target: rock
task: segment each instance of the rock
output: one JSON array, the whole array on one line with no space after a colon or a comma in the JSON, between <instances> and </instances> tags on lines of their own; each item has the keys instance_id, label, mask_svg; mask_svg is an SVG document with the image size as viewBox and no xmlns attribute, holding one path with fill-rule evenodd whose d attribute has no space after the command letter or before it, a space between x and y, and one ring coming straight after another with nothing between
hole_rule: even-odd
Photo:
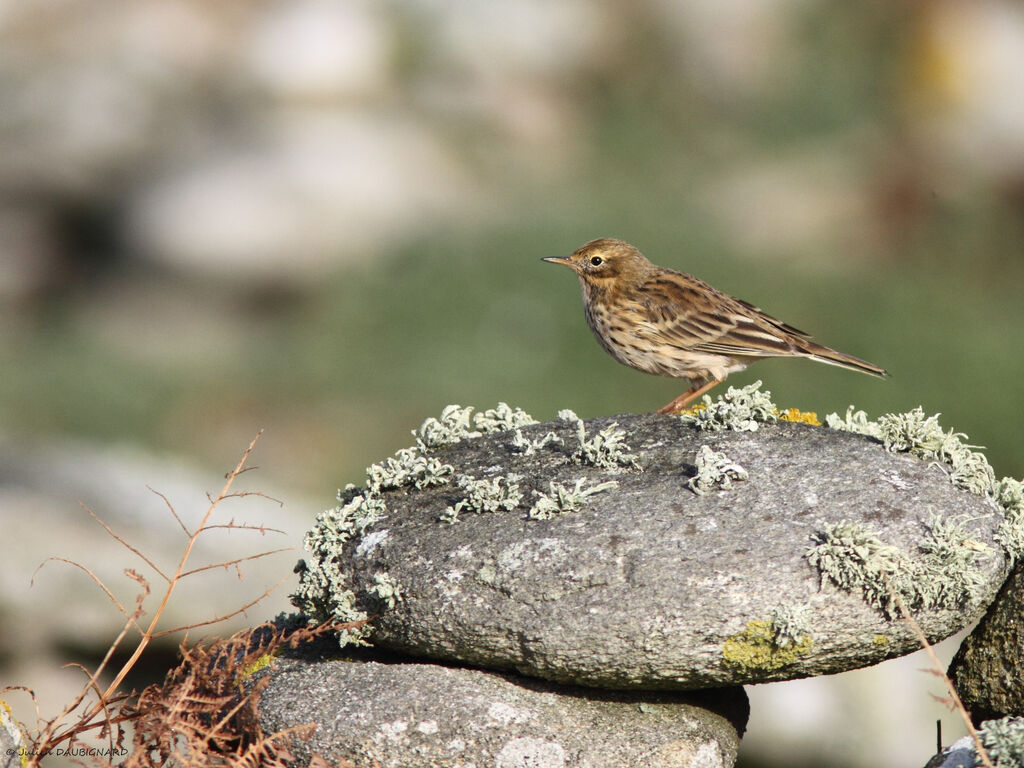
<instances>
[{"instance_id":1,"label":"rock","mask_svg":"<svg viewBox=\"0 0 1024 768\"><path fill-rule=\"evenodd\" d=\"M6 703L0 698L0 768L21 768L21 758L18 751L26 748L22 727L15 721Z\"/></svg>"},{"instance_id":2,"label":"rock","mask_svg":"<svg viewBox=\"0 0 1024 768\"><path fill-rule=\"evenodd\" d=\"M747 717L746 695L738 688L699 694L600 692L554 686L509 675L427 664L281 659L270 668L270 681L259 698L260 728L268 734L310 722L318 727L309 740L293 739L292 751L304 763L317 753L331 764L375 765L384 768L414 768L440 766L494 766L498 768L561 768L565 766L679 768L686 766L724 768L733 765Z\"/></svg>"},{"instance_id":3,"label":"rock","mask_svg":"<svg viewBox=\"0 0 1024 768\"><path fill-rule=\"evenodd\" d=\"M1024 623L1020 620L1024 613L1024 568L1017 567L1001 589L995 601L977 627L961 646L949 669L949 673L964 704L976 722L1012 715L1024 715Z\"/></svg>"},{"instance_id":4,"label":"rock","mask_svg":"<svg viewBox=\"0 0 1024 768\"><path fill-rule=\"evenodd\" d=\"M349 605L373 615L371 642L411 655L456 661L564 682L608 688L694 689L835 673L915 651L919 645L885 584L897 590L931 640L944 638L971 622L992 599L1008 567L992 536L1004 518L994 501L957 489L937 463L892 453L870 437L799 424L753 424L754 431L701 431L673 416L625 416L608 419L552 422L493 434L407 453L369 470L369 490L347 492L348 503L310 535L322 545L333 534L341 544L305 569L298 604L343 615ZM694 477L703 445L727 459L705 465L743 468L748 478L723 474L717 488ZM351 591L329 592L340 583Z\"/></svg>"},{"instance_id":5,"label":"rock","mask_svg":"<svg viewBox=\"0 0 1024 768\"><path fill-rule=\"evenodd\" d=\"M994 768L1020 768L1024 763L1024 718L1009 717L990 720L980 724L977 734L987 756L985 761L978 760L978 750L972 736L965 736L929 760L924 768L973 768L977 765L990 765Z\"/></svg>"},{"instance_id":6,"label":"rock","mask_svg":"<svg viewBox=\"0 0 1024 768\"><path fill-rule=\"evenodd\" d=\"M944 750L934 756L926 763L925 768L974 768L976 756L974 742L970 736L964 736Z\"/></svg>"}]
</instances>

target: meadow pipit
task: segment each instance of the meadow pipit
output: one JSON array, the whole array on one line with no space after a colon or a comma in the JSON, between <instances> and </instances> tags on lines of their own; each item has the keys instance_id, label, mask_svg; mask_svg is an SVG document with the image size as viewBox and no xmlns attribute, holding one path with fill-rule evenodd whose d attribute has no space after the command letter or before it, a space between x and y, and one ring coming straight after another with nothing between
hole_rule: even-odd
<instances>
[{"instance_id":1,"label":"meadow pipit","mask_svg":"<svg viewBox=\"0 0 1024 768\"><path fill-rule=\"evenodd\" d=\"M569 267L579 276L586 320L601 346L617 361L650 374L687 378L693 387L657 411L662 414L678 411L733 373L745 369L750 363L765 357L801 357L879 376L886 376L888 372L878 366L813 342L809 335L770 316L753 305L719 291L695 277L652 264L633 246L618 239L600 238L587 243L568 257L549 257L542 260Z\"/></svg>"}]
</instances>

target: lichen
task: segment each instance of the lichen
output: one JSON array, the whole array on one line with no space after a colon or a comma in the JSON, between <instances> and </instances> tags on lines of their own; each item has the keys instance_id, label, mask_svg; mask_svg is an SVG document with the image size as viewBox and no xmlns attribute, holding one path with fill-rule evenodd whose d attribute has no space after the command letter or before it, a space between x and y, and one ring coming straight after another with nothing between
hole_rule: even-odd
<instances>
[{"instance_id":1,"label":"lichen","mask_svg":"<svg viewBox=\"0 0 1024 768\"><path fill-rule=\"evenodd\" d=\"M374 584L367 591L385 603L388 608L393 608L400 602L404 600L404 596L400 587L387 571L374 573Z\"/></svg>"},{"instance_id":2,"label":"lichen","mask_svg":"<svg viewBox=\"0 0 1024 768\"><path fill-rule=\"evenodd\" d=\"M513 409L504 402L500 402L497 407L477 414L473 418L474 426L485 434L502 431L506 431L539 423L536 419L518 407Z\"/></svg>"},{"instance_id":3,"label":"lichen","mask_svg":"<svg viewBox=\"0 0 1024 768\"><path fill-rule=\"evenodd\" d=\"M799 645L808 639L813 639L813 628L810 610L807 605L797 604L781 605L775 608L772 614L771 625L774 634L773 641L778 648L783 649Z\"/></svg>"},{"instance_id":4,"label":"lichen","mask_svg":"<svg viewBox=\"0 0 1024 768\"><path fill-rule=\"evenodd\" d=\"M570 459L575 463L609 469L624 467L638 468L636 456L629 452L629 446L625 443L626 432L618 427L616 421L590 438L586 437L585 423L581 420L576 419L578 446Z\"/></svg>"},{"instance_id":5,"label":"lichen","mask_svg":"<svg viewBox=\"0 0 1024 768\"><path fill-rule=\"evenodd\" d=\"M967 436L952 430L944 431L938 423L938 413L927 417L920 406L912 411L900 414L886 414L878 419L880 438L889 452L906 452L934 462L946 471L954 485L979 495L990 495L994 492L996 483L993 469L983 454L974 450L977 446L966 444L963 440ZM943 465L951 467L947 471Z\"/></svg>"},{"instance_id":6,"label":"lichen","mask_svg":"<svg viewBox=\"0 0 1024 768\"><path fill-rule=\"evenodd\" d=\"M513 511L524 497L515 478L508 476L503 476L490 479L478 479L464 475L458 478L458 485L465 492L465 497L454 505L447 507L440 517L441 521L451 524L457 523L460 512L466 510L478 513L490 513L502 510Z\"/></svg>"},{"instance_id":7,"label":"lichen","mask_svg":"<svg viewBox=\"0 0 1024 768\"><path fill-rule=\"evenodd\" d=\"M872 642L874 645L882 647L887 645L891 642L889 637L885 635L880 633L876 633L872 638Z\"/></svg>"},{"instance_id":8,"label":"lichen","mask_svg":"<svg viewBox=\"0 0 1024 768\"><path fill-rule=\"evenodd\" d=\"M826 424L833 429L869 435L881 440L886 450L892 453L909 453L925 460L932 461L949 476L954 485L977 495L992 496L996 486L994 471L985 456L975 449L980 447L965 443L966 435L950 430L943 430L938 421L939 413L927 417L920 406L908 412L883 414L876 422L869 421L864 411L855 411L850 405L844 419L833 413L826 416Z\"/></svg>"},{"instance_id":9,"label":"lichen","mask_svg":"<svg viewBox=\"0 0 1024 768\"><path fill-rule=\"evenodd\" d=\"M1024 555L1024 485L1011 477L996 481L994 471L984 454L977 450L978 446L965 443L966 435L950 430L945 430L939 425L938 414L926 416L921 406L907 413L882 415L877 422L870 421L864 411L855 411L851 404L843 419L833 413L826 416L826 423L830 428L869 435L881 441L888 451L909 453L931 462L945 473L954 485L973 494L994 499L1004 515L993 539L1003 548L1009 560L1014 561Z\"/></svg>"},{"instance_id":10,"label":"lichen","mask_svg":"<svg viewBox=\"0 0 1024 768\"><path fill-rule=\"evenodd\" d=\"M275 661L276 657L274 653L264 653L250 663L244 666L240 672L239 678L243 679L247 678L259 671L269 666Z\"/></svg>"},{"instance_id":11,"label":"lichen","mask_svg":"<svg viewBox=\"0 0 1024 768\"><path fill-rule=\"evenodd\" d=\"M525 437L522 433L521 429L516 428L511 444L512 450L525 456L531 456L537 453L550 444L562 443L562 439L553 432L549 431L542 436L531 440Z\"/></svg>"},{"instance_id":12,"label":"lichen","mask_svg":"<svg viewBox=\"0 0 1024 768\"><path fill-rule=\"evenodd\" d=\"M821 423L816 412L810 412L802 411L796 408L789 408L778 413L778 420L795 423L801 423L816 426L821 426Z\"/></svg>"},{"instance_id":13,"label":"lichen","mask_svg":"<svg viewBox=\"0 0 1024 768\"><path fill-rule=\"evenodd\" d=\"M778 636L772 621L755 620L747 623L746 629L727 638L722 647L723 662L726 666L747 672L758 671L772 671L782 668L795 662L808 653L813 645L813 639L809 634L803 635L798 642L782 647L777 641Z\"/></svg>"},{"instance_id":14,"label":"lichen","mask_svg":"<svg viewBox=\"0 0 1024 768\"><path fill-rule=\"evenodd\" d=\"M537 421L520 409L500 403L495 408L474 414L472 408L450 405L443 409L440 418L428 418L414 433L416 445L398 451L392 456L367 468L365 487L359 488L351 484L339 493L339 506L320 514L305 538L305 547L310 556L298 563L299 584L291 599L294 606L314 624L334 620L345 623L363 621L368 618L341 567L342 559L348 557L345 544L356 539L360 544L353 549L356 555L366 555L386 538L386 531L369 532L370 527L387 517L387 508L382 493L411 487L419 489L450 484L455 478L455 468L429 453L435 449L488 433L517 429ZM484 485L493 481L470 481L462 487L467 493L467 504L482 512L495 502L499 507L514 508L523 496L513 482L494 481L496 488ZM384 572L375 574L373 583L362 596L392 608L402 598L401 588ZM362 627L339 631L339 644L361 643L368 629Z\"/></svg>"},{"instance_id":15,"label":"lichen","mask_svg":"<svg viewBox=\"0 0 1024 768\"><path fill-rule=\"evenodd\" d=\"M979 736L995 768L1020 768L1024 763L1024 718L1011 716L1000 719L984 721L979 731Z\"/></svg>"},{"instance_id":16,"label":"lichen","mask_svg":"<svg viewBox=\"0 0 1024 768\"><path fill-rule=\"evenodd\" d=\"M519 408L512 408L501 401L497 407L474 415L473 408L453 404L445 407L438 419L432 418L425 420L418 430L411 432L416 437L417 445L424 452L459 442L464 439L478 437L484 434L507 430L538 423L534 418Z\"/></svg>"},{"instance_id":17,"label":"lichen","mask_svg":"<svg viewBox=\"0 0 1024 768\"><path fill-rule=\"evenodd\" d=\"M549 483L549 493L534 491L538 499L528 513L528 517L535 519L547 519L566 512L576 512L582 510L588 497L598 493L618 487L618 481L607 481L584 488L586 480L581 478L576 480L573 489L553 481Z\"/></svg>"},{"instance_id":18,"label":"lichen","mask_svg":"<svg viewBox=\"0 0 1024 768\"><path fill-rule=\"evenodd\" d=\"M454 467L441 461L435 457L425 455L420 448L401 448L395 455L378 464L374 464L367 468L367 488L374 494L411 485L418 489L447 484L453 479L455 472Z\"/></svg>"},{"instance_id":19,"label":"lichen","mask_svg":"<svg viewBox=\"0 0 1024 768\"><path fill-rule=\"evenodd\" d=\"M819 570L823 582L828 579L841 589L860 592L865 601L879 609L890 619L899 615L895 595L910 609L933 609L960 605L978 598L986 582L978 567L980 560L991 556L991 549L971 537L965 526L967 521L963 517L948 519L933 514L926 537L913 557L897 547L885 544L874 531L860 524L844 521L826 528L806 554L809 562Z\"/></svg>"},{"instance_id":20,"label":"lichen","mask_svg":"<svg viewBox=\"0 0 1024 768\"><path fill-rule=\"evenodd\" d=\"M997 485L994 496L995 500L1002 508L1004 512L1004 518L1001 522L994 536L996 543L1003 547L1009 557L1014 561L1019 559L1024 553L1024 482L1005 476Z\"/></svg>"},{"instance_id":21,"label":"lichen","mask_svg":"<svg viewBox=\"0 0 1024 768\"><path fill-rule=\"evenodd\" d=\"M770 392L760 390L762 382L758 381L740 389L729 387L726 393L713 402L709 395L704 395L703 399L704 409L683 412L680 416L684 423L691 424L702 430L713 431L729 430L738 431L756 431L760 423L772 422L777 420L778 411L771 399Z\"/></svg>"},{"instance_id":22,"label":"lichen","mask_svg":"<svg viewBox=\"0 0 1024 768\"><path fill-rule=\"evenodd\" d=\"M695 460L696 474L688 480L687 485L696 495L703 495L715 489L726 489L731 487L733 480L743 481L747 479L748 473L743 467L733 461L723 452L717 452L706 445L702 445Z\"/></svg>"},{"instance_id":23,"label":"lichen","mask_svg":"<svg viewBox=\"0 0 1024 768\"><path fill-rule=\"evenodd\" d=\"M835 413L828 414L825 418L826 426L834 430L866 435L880 439L880 430L877 423L869 419L865 411L861 410L854 410L854 405L849 405L844 417L840 417Z\"/></svg>"}]
</instances>

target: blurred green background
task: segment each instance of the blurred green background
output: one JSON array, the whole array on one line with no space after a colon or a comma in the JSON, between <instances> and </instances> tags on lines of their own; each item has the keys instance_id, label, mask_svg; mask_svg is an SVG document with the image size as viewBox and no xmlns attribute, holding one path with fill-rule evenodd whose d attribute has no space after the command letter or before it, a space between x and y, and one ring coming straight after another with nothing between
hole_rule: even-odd
<instances>
[{"instance_id":1,"label":"blurred green background","mask_svg":"<svg viewBox=\"0 0 1024 768\"><path fill-rule=\"evenodd\" d=\"M1024 99L1024 13L1010 2L658 2L331 3L143 2L131 6L105 1L9 4L0 14L0 203L2 281L0 424L7 439L28 442L74 438L187 457L199 466L227 470L261 426L260 463L269 477L329 506L338 487L362 480L362 468L410 442L409 430L450 402L487 408L503 400L545 420L567 406L583 416L654 410L685 389L685 382L650 377L618 365L599 349L585 326L575 278L540 261L603 235L630 240L657 264L692 273L814 335L821 342L888 368L885 381L803 361L764 361L728 381L738 386L761 378L779 404L827 414L853 403L873 416L921 405L986 449L998 475L1024 476L1024 444L1018 428L1024 395Z\"/></svg>"}]
</instances>

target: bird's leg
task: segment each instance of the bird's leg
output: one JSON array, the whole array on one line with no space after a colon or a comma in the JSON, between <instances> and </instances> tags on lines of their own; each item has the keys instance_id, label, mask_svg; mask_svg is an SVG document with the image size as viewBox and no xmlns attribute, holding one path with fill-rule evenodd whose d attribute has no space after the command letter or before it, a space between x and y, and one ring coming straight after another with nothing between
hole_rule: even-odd
<instances>
[{"instance_id":1,"label":"bird's leg","mask_svg":"<svg viewBox=\"0 0 1024 768\"><path fill-rule=\"evenodd\" d=\"M658 414L667 414L679 412L691 402L722 382L725 379L712 379L699 386L695 386L685 392L666 405L656 411Z\"/></svg>"}]
</instances>

